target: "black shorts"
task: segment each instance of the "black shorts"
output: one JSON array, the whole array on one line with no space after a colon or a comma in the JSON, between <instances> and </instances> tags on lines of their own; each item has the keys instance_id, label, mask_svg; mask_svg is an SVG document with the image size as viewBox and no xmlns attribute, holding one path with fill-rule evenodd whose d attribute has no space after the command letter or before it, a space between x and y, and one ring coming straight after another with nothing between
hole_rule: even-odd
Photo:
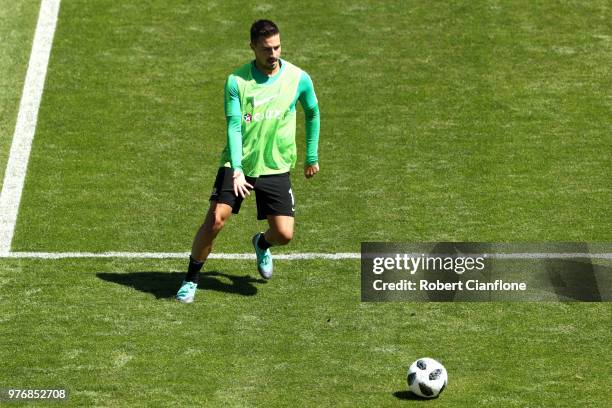
<instances>
[{"instance_id":1,"label":"black shorts","mask_svg":"<svg viewBox=\"0 0 612 408\"><path fill-rule=\"evenodd\" d=\"M257 213L257 219L262 220L266 219L268 215L279 215L294 216L294 207L295 203L291 186L290 175L287 171L287 173L260 176L256 178L252 177L245 177L248 183L253 185L256 197ZM218 171L214 184L213 190L209 200L230 205L234 214L239 213L243 198L234 194L233 185L233 170L228 167L221 167Z\"/></svg>"}]
</instances>

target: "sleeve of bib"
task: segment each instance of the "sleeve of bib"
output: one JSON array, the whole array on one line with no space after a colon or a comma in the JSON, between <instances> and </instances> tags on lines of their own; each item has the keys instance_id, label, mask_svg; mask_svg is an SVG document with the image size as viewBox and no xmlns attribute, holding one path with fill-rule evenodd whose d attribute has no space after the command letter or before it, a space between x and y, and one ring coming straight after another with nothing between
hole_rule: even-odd
<instances>
[{"instance_id":1,"label":"sleeve of bib","mask_svg":"<svg viewBox=\"0 0 612 408\"><path fill-rule=\"evenodd\" d=\"M318 145L320 129L320 117L318 105L313 83L310 77L306 72L302 72L298 88L298 98L304 110L306 119L305 123L306 139L306 164L310 165L318 162Z\"/></svg>"},{"instance_id":2,"label":"sleeve of bib","mask_svg":"<svg viewBox=\"0 0 612 408\"><path fill-rule=\"evenodd\" d=\"M225 90L225 104L224 102L227 128L227 144L230 155L230 160L232 169L242 171L242 166L241 162L242 158L242 145L241 122L241 112L238 86L234 76L230 75L226 81Z\"/></svg>"}]
</instances>

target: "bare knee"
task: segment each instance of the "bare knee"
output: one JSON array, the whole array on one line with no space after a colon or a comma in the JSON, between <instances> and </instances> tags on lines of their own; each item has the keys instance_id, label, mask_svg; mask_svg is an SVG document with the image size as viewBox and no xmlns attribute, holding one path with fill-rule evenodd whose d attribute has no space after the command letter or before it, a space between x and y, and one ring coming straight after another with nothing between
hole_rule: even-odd
<instances>
[{"instance_id":1,"label":"bare knee","mask_svg":"<svg viewBox=\"0 0 612 408\"><path fill-rule=\"evenodd\" d=\"M222 230L226 222L228 217L224 216L224 215L217 212L214 212L213 217L214 217L212 221L213 221L211 226L212 232L216 234Z\"/></svg>"},{"instance_id":2,"label":"bare knee","mask_svg":"<svg viewBox=\"0 0 612 408\"><path fill-rule=\"evenodd\" d=\"M204 225L204 229L212 233L213 237L217 235L223 228L226 222L229 218L231 214L231 208L217 204L209 209Z\"/></svg>"},{"instance_id":3,"label":"bare knee","mask_svg":"<svg viewBox=\"0 0 612 408\"><path fill-rule=\"evenodd\" d=\"M281 229L275 232L275 244L280 245L286 245L292 240L293 236L293 230L291 229Z\"/></svg>"}]
</instances>

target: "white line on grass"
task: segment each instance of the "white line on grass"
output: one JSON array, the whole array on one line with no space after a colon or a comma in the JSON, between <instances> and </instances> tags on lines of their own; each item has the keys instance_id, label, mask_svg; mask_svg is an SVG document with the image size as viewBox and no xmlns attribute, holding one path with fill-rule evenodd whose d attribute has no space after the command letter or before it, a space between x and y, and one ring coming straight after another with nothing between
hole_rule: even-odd
<instances>
[{"instance_id":1,"label":"white line on grass","mask_svg":"<svg viewBox=\"0 0 612 408\"><path fill-rule=\"evenodd\" d=\"M488 257L495 259L565 259L580 258L603 259L612 259L612 253L543 253L499 253L495 254L488 254Z\"/></svg>"},{"instance_id":2,"label":"white line on grass","mask_svg":"<svg viewBox=\"0 0 612 408\"><path fill-rule=\"evenodd\" d=\"M488 259L569 259L583 258L600 259L612 259L612 253L534 253L503 253L480 253L444 254L432 253L428 254L420 253L413 253L399 254L412 258L420 258L424 256L433 257L469 257L473 258L482 257ZM368 253L366 257L371 258L378 257L395 258L398 253Z\"/></svg>"},{"instance_id":3,"label":"white line on grass","mask_svg":"<svg viewBox=\"0 0 612 408\"><path fill-rule=\"evenodd\" d=\"M189 256L189 252L66 252L7 252L9 253L0 254L0 258L52 259L81 258L116 258L139 259L183 259ZM492 259L573 259L578 258L601 259L612 259L612 253L500 253L495 254L485 254L487 258ZM347 252L345 253L297 253L275 254L273 259L288 260L307 260L320 259L329 260L360 259L361 253L355 253ZM235 260L250 260L255 259L254 253L212 253L209 258L212 259ZM407 254L419 257L423 254Z\"/></svg>"},{"instance_id":4,"label":"white line on grass","mask_svg":"<svg viewBox=\"0 0 612 408\"><path fill-rule=\"evenodd\" d=\"M46 252L10 252L5 254L0 254L0 258L29 258L52 259L75 258L117 258L140 259L169 259L178 258L183 259L189 257L189 252L183 252L176 253L170 252L66 252L62 253ZM352 259L360 259L360 253L288 253L286 254L275 254L273 259L292 260L327 259L329 260ZM241 260L250 260L255 259L255 253L212 253L208 259Z\"/></svg>"},{"instance_id":5,"label":"white line on grass","mask_svg":"<svg viewBox=\"0 0 612 408\"><path fill-rule=\"evenodd\" d=\"M32 144L37 122L37 118L45 80L49 58L59 11L60 0L42 0L25 81L14 133L1 192L0 193L0 255L9 253L14 232Z\"/></svg>"}]
</instances>

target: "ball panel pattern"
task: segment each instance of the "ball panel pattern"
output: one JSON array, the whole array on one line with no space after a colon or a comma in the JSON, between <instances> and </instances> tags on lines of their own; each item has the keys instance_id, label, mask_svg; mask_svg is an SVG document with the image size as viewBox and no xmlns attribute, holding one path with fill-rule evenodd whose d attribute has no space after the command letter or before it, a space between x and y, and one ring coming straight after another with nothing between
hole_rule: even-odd
<instances>
[{"instance_id":1,"label":"ball panel pattern","mask_svg":"<svg viewBox=\"0 0 612 408\"><path fill-rule=\"evenodd\" d=\"M439 368L437 369L436 369L429 374L429 380L431 380L431 381L439 379L442 374L442 370Z\"/></svg>"},{"instance_id":2,"label":"ball panel pattern","mask_svg":"<svg viewBox=\"0 0 612 408\"><path fill-rule=\"evenodd\" d=\"M416 378L416 374L415 372L408 374L408 383L410 387L414 382Z\"/></svg>"},{"instance_id":3,"label":"ball panel pattern","mask_svg":"<svg viewBox=\"0 0 612 408\"><path fill-rule=\"evenodd\" d=\"M432 389L423 383L419 383L419 388L422 394L428 397L430 397L434 395L434 393Z\"/></svg>"}]
</instances>

